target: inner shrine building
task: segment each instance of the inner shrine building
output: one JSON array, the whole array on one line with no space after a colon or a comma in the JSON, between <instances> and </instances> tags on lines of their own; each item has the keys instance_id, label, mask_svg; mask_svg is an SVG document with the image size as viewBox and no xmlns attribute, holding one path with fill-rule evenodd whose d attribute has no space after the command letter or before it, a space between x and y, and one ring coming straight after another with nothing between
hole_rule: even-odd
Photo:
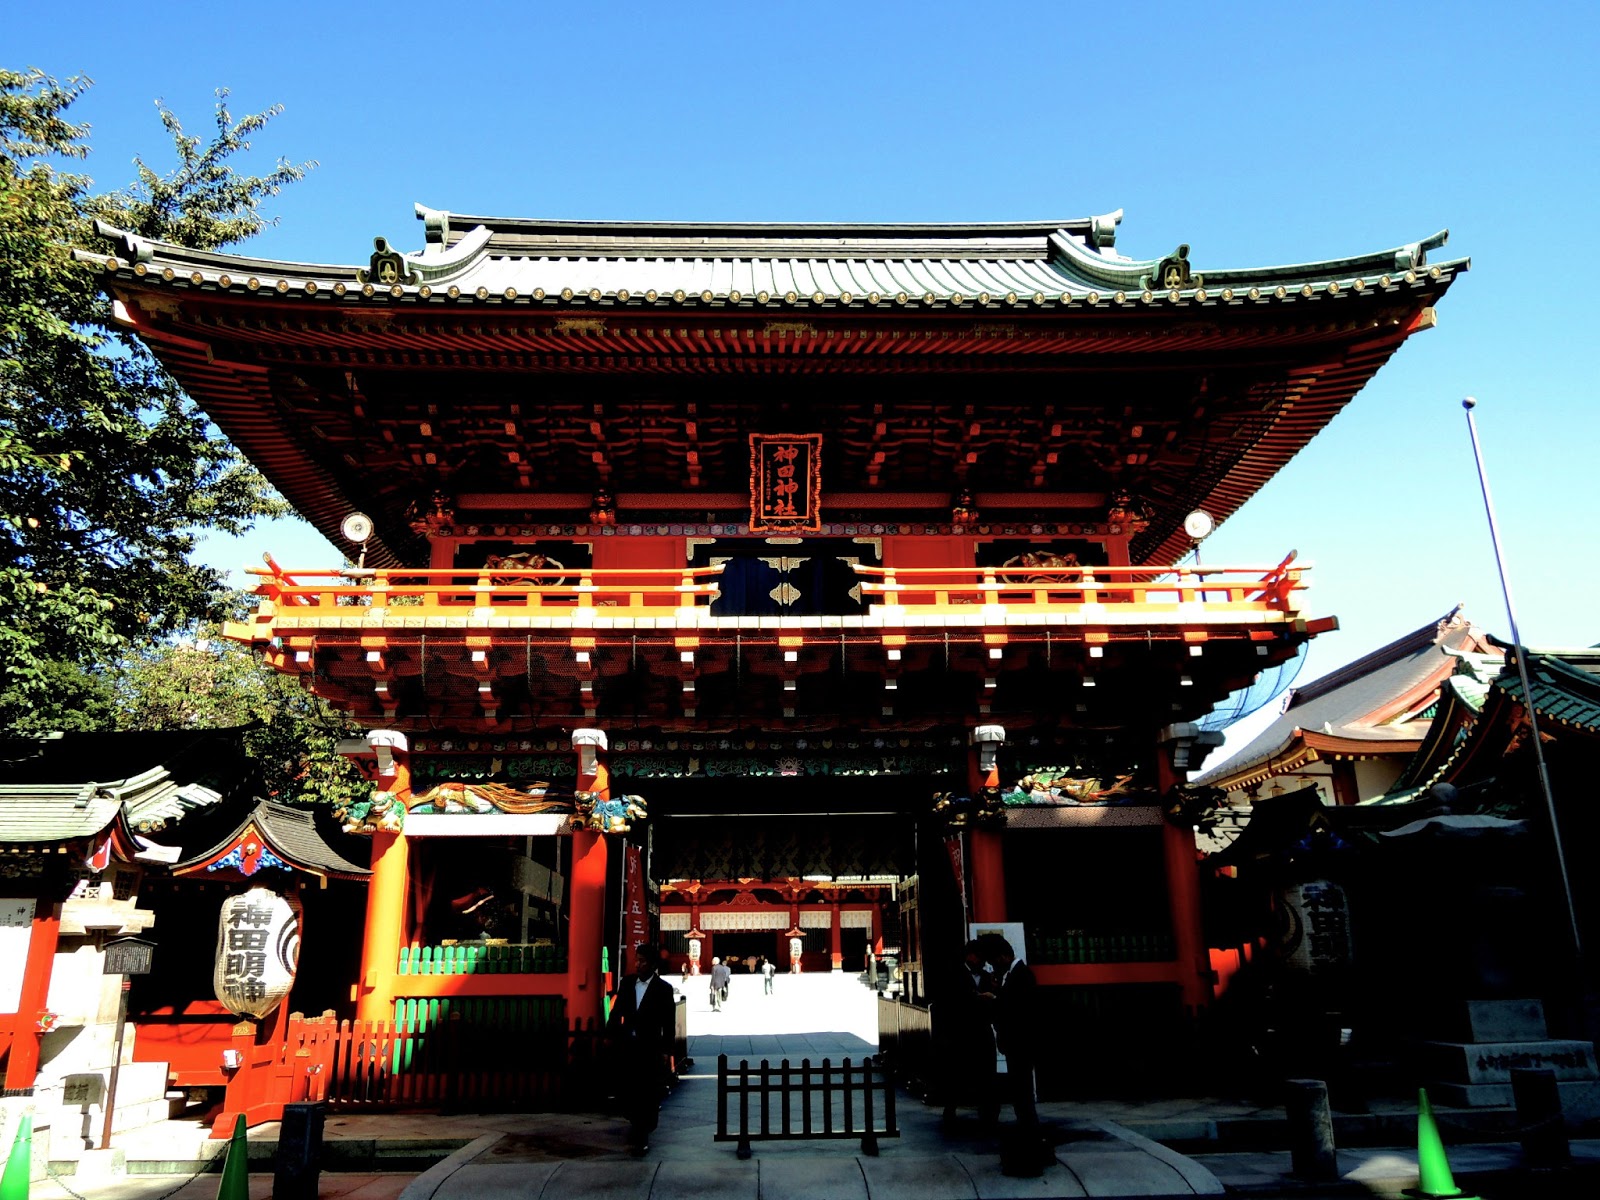
<instances>
[{"instance_id":1,"label":"inner shrine building","mask_svg":"<svg viewBox=\"0 0 1600 1200\"><path fill-rule=\"evenodd\" d=\"M381 237L358 265L324 266L187 250L104 228L111 250L89 255L124 320L287 499L356 565L269 563L257 573L259 608L230 632L372 731L348 748L371 769L375 796L349 817L375 837L362 964L349 965L355 1011L374 1020L446 992L550 996L570 1019L597 1014L626 945L659 935L679 970L719 957L775 960L780 970L873 969L886 957L908 1002L926 1002L973 927L1004 928L1062 1007L1148 1028L1179 1028L1212 997L1186 779L1218 738L1196 722L1335 621L1305 608L1306 569L1282 546L1241 567L1198 563L1193 537L1230 516L1324 427L1409 336L1434 324L1435 305L1468 261L1436 257L1445 235L1374 253L1279 268L1202 270L1185 245L1144 259L1118 249L1120 214L1042 223L824 225L632 223L469 217L418 207L423 248L402 254ZM422 970L479 956L501 962L491 974Z\"/></svg>"}]
</instances>

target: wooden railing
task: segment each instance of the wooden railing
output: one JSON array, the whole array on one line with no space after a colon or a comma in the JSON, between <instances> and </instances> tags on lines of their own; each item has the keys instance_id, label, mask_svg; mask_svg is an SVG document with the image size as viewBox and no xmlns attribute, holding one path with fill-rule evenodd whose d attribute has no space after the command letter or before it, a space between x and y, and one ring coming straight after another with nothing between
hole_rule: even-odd
<instances>
[{"instance_id":1,"label":"wooden railing","mask_svg":"<svg viewBox=\"0 0 1600 1200\"><path fill-rule=\"evenodd\" d=\"M935 1091L940 1073L936 1059L934 1044L934 1018L932 1007L879 996L877 1009L880 1053L886 1067L897 1081L915 1095L927 1097Z\"/></svg>"},{"instance_id":2,"label":"wooden railing","mask_svg":"<svg viewBox=\"0 0 1600 1200\"><path fill-rule=\"evenodd\" d=\"M1307 566L1296 566L1294 552L1275 566L1217 566L1193 564L1165 570L1143 566L895 567L854 566L863 594L882 598L884 605L945 607L980 605L1029 605L1045 608L1091 604L1147 607L1204 604L1207 608L1293 611L1298 607L1296 594L1306 586L1302 577Z\"/></svg>"},{"instance_id":3,"label":"wooden railing","mask_svg":"<svg viewBox=\"0 0 1600 1200\"><path fill-rule=\"evenodd\" d=\"M283 1042L255 1044L253 1030L237 1034L232 1049L237 1058L212 1136L230 1135L235 1116L243 1113L248 1126L281 1118L284 1103L325 1101L335 1112L409 1108L553 1108L567 1096L572 1081L592 1078L600 1031L594 1021L568 1022L561 997L402 1001L393 1022L336 1021L331 1014L312 1019L291 1015Z\"/></svg>"},{"instance_id":4,"label":"wooden railing","mask_svg":"<svg viewBox=\"0 0 1600 1200\"><path fill-rule=\"evenodd\" d=\"M254 569L263 602L250 625L230 625L229 636L265 640L273 617L382 615L387 625L404 625L405 618L543 616L581 627L596 617L654 617L693 614L702 618L718 593L719 567L672 569L414 569L285 571L275 567ZM900 608L912 613L983 613L985 609L1025 607L1037 611L1125 610L1169 615L1200 606L1208 613L1296 613L1308 566L1296 565L1293 553L1274 567L1191 565L1163 570L1146 566L889 568L855 565L863 594L874 608Z\"/></svg>"},{"instance_id":5,"label":"wooden railing","mask_svg":"<svg viewBox=\"0 0 1600 1200\"><path fill-rule=\"evenodd\" d=\"M402 948L398 966L398 975L546 974L567 972L566 947L547 944L469 943L469 944L413 945Z\"/></svg>"},{"instance_id":6,"label":"wooden railing","mask_svg":"<svg viewBox=\"0 0 1600 1200\"><path fill-rule=\"evenodd\" d=\"M879 1152L878 1137L898 1137L893 1081L879 1069L870 1055L854 1066L849 1056L836 1066L826 1057L815 1068L807 1058L794 1067L787 1058L774 1067L764 1058L756 1069L745 1059L733 1070L725 1053L718 1057L716 1141L736 1141L738 1158L751 1158L753 1140L787 1140L861 1138L862 1152L875 1157ZM729 1102L737 1097L738 1117L737 1132L730 1132ZM752 1124L751 1098L756 1097L758 1124ZM877 1124L877 1113L882 1114L882 1128ZM874 1093L881 1095L875 1109Z\"/></svg>"},{"instance_id":7,"label":"wooden railing","mask_svg":"<svg viewBox=\"0 0 1600 1200\"><path fill-rule=\"evenodd\" d=\"M1032 951L1028 961L1034 965L1057 964L1098 964L1171 961L1176 954L1171 933L1090 933L1079 930L1036 931L1032 937Z\"/></svg>"},{"instance_id":8,"label":"wooden railing","mask_svg":"<svg viewBox=\"0 0 1600 1200\"><path fill-rule=\"evenodd\" d=\"M585 609L604 609L609 616L660 615L663 609L705 607L715 598L721 566L677 569L649 568L481 568L327 569L286 571L275 566L248 570L260 579L256 594L281 609L379 608L394 616L462 615L463 610L477 609L515 612L549 610L541 615L559 616Z\"/></svg>"}]
</instances>

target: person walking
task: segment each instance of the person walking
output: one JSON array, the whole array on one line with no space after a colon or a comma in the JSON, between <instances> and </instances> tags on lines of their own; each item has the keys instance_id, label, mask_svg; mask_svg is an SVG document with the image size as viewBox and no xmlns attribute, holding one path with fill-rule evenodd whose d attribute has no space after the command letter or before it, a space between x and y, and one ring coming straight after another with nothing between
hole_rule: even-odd
<instances>
[{"instance_id":1,"label":"person walking","mask_svg":"<svg viewBox=\"0 0 1600 1200\"><path fill-rule=\"evenodd\" d=\"M648 1138L657 1126L661 1099L668 1080L675 1033L675 992L660 975L661 953L654 944L642 944L635 949L635 971L622 980L607 1023L607 1037L612 1050L618 1090L629 1125L628 1146L636 1156L648 1150Z\"/></svg>"},{"instance_id":2,"label":"person walking","mask_svg":"<svg viewBox=\"0 0 1600 1200\"><path fill-rule=\"evenodd\" d=\"M711 1006L713 1011L721 1011L722 1005L727 1000L731 969L718 957L713 957L710 978L710 986Z\"/></svg>"},{"instance_id":3,"label":"person walking","mask_svg":"<svg viewBox=\"0 0 1600 1200\"><path fill-rule=\"evenodd\" d=\"M1037 981L1029 967L1017 958L1009 942L1000 934L988 933L978 939L980 952L995 976L995 992L991 1009L997 1047L1006 1058L1007 1072L1003 1089L1004 1099L1011 1104L1016 1116L1015 1133L1002 1144L1002 1172L1009 1175L1038 1176L1053 1157L1045 1152L1035 1101L1035 1077L1041 1021Z\"/></svg>"},{"instance_id":4,"label":"person walking","mask_svg":"<svg viewBox=\"0 0 1600 1200\"><path fill-rule=\"evenodd\" d=\"M764 994L769 995L774 994L774 983L776 972L775 964L770 960L763 958L760 969L763 978Z\"/></svg>"}]
</instances>

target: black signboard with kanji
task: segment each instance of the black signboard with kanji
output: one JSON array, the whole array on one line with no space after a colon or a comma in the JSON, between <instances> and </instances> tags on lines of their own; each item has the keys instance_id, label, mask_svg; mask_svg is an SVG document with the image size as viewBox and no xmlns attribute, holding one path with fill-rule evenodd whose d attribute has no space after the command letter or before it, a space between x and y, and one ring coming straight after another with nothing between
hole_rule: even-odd
<instances>
[{"instance_id":1,"label":"black signboard with kanji","mask_svg":"<svg viewBox=\"0 0 1600 1200\"><path fill-rule=\"evenodd\" d=\"M103 975L143 975L151 971L155 943L142 939L130 937L111 941L106 944Z\"/></svg>"}]
</instances>

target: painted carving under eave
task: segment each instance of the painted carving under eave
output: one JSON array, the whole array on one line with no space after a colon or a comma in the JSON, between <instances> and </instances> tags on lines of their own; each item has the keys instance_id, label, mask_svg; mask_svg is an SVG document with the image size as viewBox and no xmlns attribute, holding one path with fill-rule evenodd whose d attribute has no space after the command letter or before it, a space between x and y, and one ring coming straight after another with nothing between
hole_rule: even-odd
<instances>
[{"instance_id":1,"label":"painted carving under eave","mask_svg":"<svg viewBox=\"0 0 1600 1200\"><path fill-rule=\"evenodd\" d=\"M298 961L300 920L298 910L280 895L259 886L224 901L220 912L213 985L218 999L233 1013L259 1019L271 1013L288 994L294 981Z\"/></svg>"},{"instance_id":2,"label":"painted carving under eave","mask_svg":"<svg viewBox=\"0 0 1600 1200\"><path fill-rule=\"evenodd\" d=\"M344 832L353 834L400 833L403 829L407 805L388 791L375 791L368 799L348 801L335 805L333 813L341 822Z\"/></svg>"}]
</instances>

